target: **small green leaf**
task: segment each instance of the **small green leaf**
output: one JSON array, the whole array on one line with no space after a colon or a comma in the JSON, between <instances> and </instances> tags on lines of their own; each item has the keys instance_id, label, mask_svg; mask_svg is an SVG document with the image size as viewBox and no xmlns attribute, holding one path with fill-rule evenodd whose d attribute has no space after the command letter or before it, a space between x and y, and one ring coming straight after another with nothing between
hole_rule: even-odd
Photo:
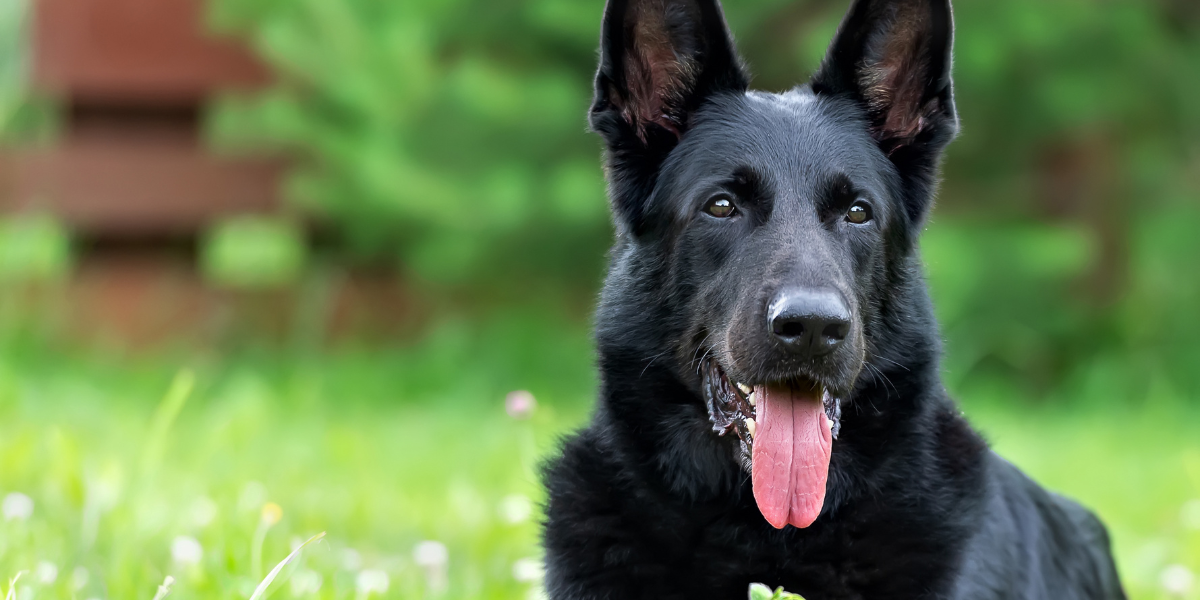
<instances>
[{"instance_id":1,"label":"small green leaf","mask_svg":"<svg viewBox=\"0 0 1200 600\"><path fill-rule=\"evenodd\" d=\"M768 587L760 583L752 583L749 588L749 600L772 600L774 595Z\"/></svg>"},{"instance_id":2,"label":"small green leaf","mask_svg":"<svg viewBox=\"0 0 1200 600\"><path fill-rule=\"evenodd\" d=\"M770 588L763 584L759 583L752 583L749 588L749 600L805 600L802 596L784 591L782 587L777 588L773 593Z\"/></svg>"}]
</instances>

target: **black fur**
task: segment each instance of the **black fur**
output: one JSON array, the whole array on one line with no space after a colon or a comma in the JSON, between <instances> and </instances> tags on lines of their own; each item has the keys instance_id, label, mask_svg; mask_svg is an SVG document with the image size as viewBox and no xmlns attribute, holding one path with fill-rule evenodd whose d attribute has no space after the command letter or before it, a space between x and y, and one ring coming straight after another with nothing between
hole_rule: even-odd
<instances>
[{"instance_id":1,"label":"black fur","mask_svg":"<svg viewBox=\"0 0 1200 600\"><path fill-rule=\"evenodd\" d=\"M992 452L962 417L939 380L939 338L917 251L917 236L931 207L941 152L958 130L951 81L952 16L948 0L856 0L812 83L782 94L752 93L716 0L610 0L605 13L591 125L604 139L617 237L596 321L602 391L591 425L569 439L544 474L549 493L544 533L548 593L552 599L742 598L751 582L784 587L811 600L851 598L1123 599L1103 525L1079 505L1045 491ZM758 511L735 438L714 434L701 393L701 363L714 359L731 380L757 384L799 377L822 383L845 402L821 516L810 528L774 530ZM783 286L819 287L839 292L854 314L849 335L836 352L804 360L783 350L765 326L768 300ZM732 199L737 213L722 219L704 212L712 197ZM870 207L874 219L857 225L844 217L855 202Z\"/></svg>"}]
</instances>

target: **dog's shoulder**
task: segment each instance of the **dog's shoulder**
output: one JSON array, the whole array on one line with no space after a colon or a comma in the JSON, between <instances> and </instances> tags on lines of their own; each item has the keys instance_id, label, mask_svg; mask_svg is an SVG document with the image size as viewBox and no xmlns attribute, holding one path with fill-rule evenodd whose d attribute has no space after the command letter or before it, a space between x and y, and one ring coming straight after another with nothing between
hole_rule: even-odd
<instances>
[{"instance_id":1,"label":"dog's shoulder","mask_svg":"<svg viewBox=\"0 0 1200 600\"><path fill-rule=\"evenodd\" d=\"M554 597L585 598L598 589L618 593L618 597L640 597L647 593L646 582L663 581L678 570L676 550L688 547L686 541L677 538L694 530L681 521L686 518L661 496L663 492L650 485L629 466L606 428L594 421L590 426L565 439L559 455L543 468L543 478L547 491L543 540L547 558L547 588Z\"/></svg>"},{"instance_id":2,"label":"dog's shoulder","mask_svg":"<svg viewBox=\"0 0 1200 600\"><path fill-rule=\"evenodd\" d=\"M629 492L619 487L629 488L637 483L631 478L624 476L624 470L613 443L602 427L594 423L564 438L558 455L543 466L543 478L548 490L547 508L570 513L603 514L620 509L620 492ZM610 510L604 510L605 505L611 505Z\"/></svg>"},{"instance_id":3,"label":"dog's shoulder","mask_svg":"<svg viewBox=\"0 0 1200 600\"><path fill-rule=\"evenodd\" d=\"M1120 600L1125 599L1112 558L1107 530L1095 515L1074 501L1045 490L1015 466L994 453L989 453L986 463L988 500L980 526L966 552L958 598L1052 598L1088 600Z\"/></svg>"}]
</instances>

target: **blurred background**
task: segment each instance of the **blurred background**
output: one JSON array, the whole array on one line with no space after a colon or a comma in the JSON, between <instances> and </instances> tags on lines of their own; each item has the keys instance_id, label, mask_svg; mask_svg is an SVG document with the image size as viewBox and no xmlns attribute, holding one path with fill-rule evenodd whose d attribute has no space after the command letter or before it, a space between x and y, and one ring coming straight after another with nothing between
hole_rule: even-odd
<instances>
[{"instance_id":1,"label":"blurred background","mask_svg":"<svg viewBox=\"0 0 1200 600\"><path fill-rule=\"evenodd\" d=\"M249 598L277 563L317 532L327 537L302 549L266 588L278 598L537 598L540 594L537 463L588 416L596 385L589 321L611 238L597 138L585 130L603 0L0 0L0 588L18 599L150 597L169 575L180 598ZM1133 598L1200 598L1200 99L1200 5L1191 0L959 0L955 75L964 133L949 149L940 201L921 245L946 342L945 382L999 451L1044 483L1097 510L1113 531L1120 569ZM846 0L728 0L725 9L761 90L789 89L813 72L847 4Z\"/></svg>"}]
</instances>

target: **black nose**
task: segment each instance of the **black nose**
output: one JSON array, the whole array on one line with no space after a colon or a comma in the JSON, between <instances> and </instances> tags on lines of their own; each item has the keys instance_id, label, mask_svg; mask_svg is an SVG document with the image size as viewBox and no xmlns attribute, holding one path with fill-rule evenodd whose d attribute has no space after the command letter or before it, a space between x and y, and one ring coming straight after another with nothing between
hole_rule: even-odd
<instances>
[{"instance_id":1,"label":"black nose","mask_svg":"<svg viewBox=\"0 0 1200 600\"><path fill-rule=\"evenodd\" d=\"M768 326L772 334L792 353L807 357L821 356L835 350L849 334L851 314L841 294L830 288L789 288L780 292L768 306Z\"/></svg>"}]
</instances>

